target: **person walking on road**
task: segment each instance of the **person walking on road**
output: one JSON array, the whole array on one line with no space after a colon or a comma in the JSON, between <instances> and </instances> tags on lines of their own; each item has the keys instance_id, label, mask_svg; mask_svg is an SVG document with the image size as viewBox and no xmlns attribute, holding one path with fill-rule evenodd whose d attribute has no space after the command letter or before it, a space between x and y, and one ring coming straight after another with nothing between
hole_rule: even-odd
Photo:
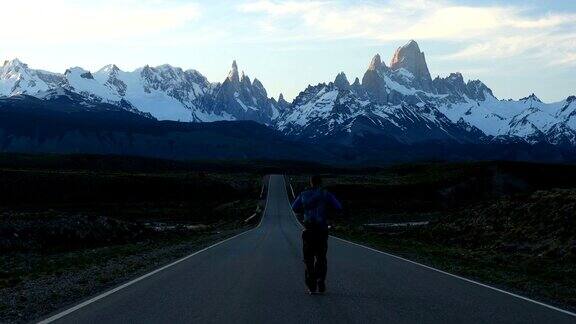
<instances>
[{"instance_id":1,"label":"person walking on road","mask_svg":"<svg viewBox=\"0 0 576 324\"><path fill-rule=\"evenodd\" d=\"M304 228L302 233L303 247L303 255L305 266L305 282L310 293L313 294L317 292L324 293L326 289L325 281L327 270L327 258L326 260L328 237L328 223L327 219L330 212L338 211L342 210L342 205L332 194L321 188L321 184L322 180L320 176L312 176L310 179L311 188L301 193L292 204L293 211L298 214L304 214L303 222Z\"/></svg>"}]
</instances>

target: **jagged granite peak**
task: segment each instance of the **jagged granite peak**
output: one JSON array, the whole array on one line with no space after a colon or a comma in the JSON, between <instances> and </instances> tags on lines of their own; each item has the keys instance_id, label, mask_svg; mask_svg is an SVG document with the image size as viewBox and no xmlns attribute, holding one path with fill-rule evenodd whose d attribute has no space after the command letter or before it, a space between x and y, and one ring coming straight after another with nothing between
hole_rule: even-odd
<instances>
[{"instance_id":1,"label":"jagged granite peak","mask_svg":"<svg viewBox=\"0 0 576 324\"><path fill-rule=\"evenodd\" d=\"M357 87L361 86L360 81L358 77L356 77L352 85L353 87Z\"/></svg>"},{"instance_id":2,"label":"jagged granite peak","mask_svg":"<svg viewBox=\"0 0 576 324\"><path fill-rule=\"evenodd\" d=\"M468 95L466 83L464 81L462 74L458 72L455 72L444 78L437 76L432 82L435 92L442 94L447 94L460 96L463 95Z\"/></svg>"},{"instance_id":3,"label":"jagged granite peak","mask_svg":"<svg viewBox=\"0 0 576 324\"><path fill-rule=\"evenodd\" d=\"M386 87L386 83L383 78L383 73L387 73L388 71L384 64L382 62L379 54L376 54L371 61L367 70L362 78L362 86L370 95L375 102L382 103L388 101L388 91Z\"/></svg>"},{"instance_id":4,"label":"jagged granite peak","mask_svg":"<svg viewBox=\"0 0 576 324\"><path fill-rule=\"evenodd\" d=\"M482 101L486 100L486 95L494 97L492 90L488 88L485 84L478 80L471 80L467 82L464 82L464 78L460 72L455 72L443 78L438 76L432 81L432 85L434 93L442 95L448 95L452 100L461 101L467 98L469 99Z\"/></svg>"},{"instance_id":5,"label":"jagged granite peak","mask_svg":"<svg viewBox=\"0 0 576 324\"><path fill-rule=\"evenodd\" d=\"M262 83L257 78L251 83L249 78L243 73L241 81L239 80L237 63L234 61L229 75L224 82L215 89L215 95L213 100L212 109L217 115L230 116L231 119L242 120L253 120L265 124L270 124L279 114L272 100L268 98L266 90Z\"/></svg>"},{"instance_id":6,"label":"jagged granite peak","mask_svg":"<svg viewBox=\"0 0 576 324\"><path fill-rule=\"evenodd\" d=\"M463 75L459 72L452 72L454 73L450 73L450 76L449 74L448 79L452 80L459 83L464 83Z\"/></svg>"},{"instance_id":7,"label":"jagged granite peak","mask_svg":"<svg viewBox=\"0 0 576 324\"><path fill-rule=\"evenodd\" d=\"M239 82L239 76L237 64L235 59L232 64L231 69L228 75L227 79L231 81L232 82Z\"/></svg>"},{"instance_id":8,"label":"jagged granite peak","mask_svg":"<svg viewBox=\"0 0 576 324\"><path fill-rule=\"evenodd\" d=\"M278 98L277 102L279 103L288 105L289 104L288 101L285 100L283 93L280 93L278 97Z\"/></svg>"},{"instance_id":9,"label":"jagged granite peak","mask_svg":"<svg viewBox=\"0 0 576 324\"><path fill-rule=\"evenodd\" d=\"M521 101L533 101L541 103L542 102L533 92L532 94L526 97L519 99Z\"/></svg>"},{"instance_id":10,"label":"jagged granite peak","mask_svg":"<svg viewBox=\"0 0 576 324\"><path fill-rule=\"evenodd\" d=\"M255 78L252 83L252 87L258 90L258 91L262 96L267 97L267 92L264 86L261 82L261 81L256 78Z\"/></svg>"},{"instance_id":11,"label":"jagged granite peak","mask_svg":"<svg viewBox=\"0 0 576 324\"><path fill-rule=\"evenodd\" d=\"M376 71L382 69L380 68L385 67L385 64L382 62L380 54L376 54L372 59L368 67L368 70Z\"/></svg>"},{"instance_id":12,"label":"jagged granite peak","mask_svg":"<svg viewBox=\"0 0 576 324\"><path fill-rule=\"evenodd\" d=\"M240 80L240 82L245 86L250 86L252 82L251 82L250 78L246 75L245 74L243 70L241 73Z\"/></svg>"},{"instance_id":13,"label":"jagged granite peak","mask_svg":"<svg viewBox=\"0 0 576 324\"><path fill-rule=\"evenodd\" d=\"M410 40L408 43L402 46L398 47L393 56L390 62L390 68L393 70L403 67L412 72L415 72L415 69L410 69L406 67L406 65L415 63L417 62L409 62L414 61L419 58L417 57L422 53L416 41Z\"/></svg>"},{"instance_id":14,"label":"jagged granite peak","mask_svg":"<svg viewBox=\"0 0 576 324\"><path fill-rule=\"evenodd\" d=\"M290 103L287 101L285 99L282 93L280 93L277 101L274 98L273 100L278 108L280 110L277 112L281 113L285 111L290 107Z\"/></svg>"},{"instance_id":15,"label":"jagged granite peak","mask_svg":"<svg viewBox=\"0 0 576 324\"><path fill-rule=\"evenodd\" d=\"M349 88L350 86L350 84L344 72L340 72L336 77L334 83L335 86L340 89L345 90Z\"/></svg>"},{"instance_id":16,"label":"jagged granite peak","mask_svg":"<svg viewBox=\"0 0 576 324\"><path fill-rule=\"evenodd\" d=\"M393 55L390 65L390 69L395 71L402 68L413 74L415 77L418 84L425 90L431 90L431 77L426 62L424 53L420 49L417 43L413 39L405 45L398 48Z\"/></svg>"},{"instance_id":17,"label":"jagged granite peak","mask_svg":"<svg viewBox=\"0 0 576 324\"><path fill-rule=\"evenodd\" d=\"M470 98L474 100L483 101L487 99L486 94L490 97L495 98L495 97L491 89L482 82L483 81L477 80L471 80L466 83L466 87L468 92L469 99Z\"/></svg>"}]
</instances>

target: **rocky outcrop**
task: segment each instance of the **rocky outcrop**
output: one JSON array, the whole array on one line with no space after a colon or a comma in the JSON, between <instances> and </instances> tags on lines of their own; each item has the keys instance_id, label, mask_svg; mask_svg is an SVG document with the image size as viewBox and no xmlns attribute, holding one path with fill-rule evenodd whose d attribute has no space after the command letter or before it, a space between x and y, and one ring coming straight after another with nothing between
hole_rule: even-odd
<instances>
[{"instance_id":1,"label":"rocky outcrop","mask_svg":"<svg viewBox=\"0 0 576 324\"><path fill-rule=\"evenodd\" d=\"M430 73L427 66L424 53L419 48L418 44L413 39L407 44L397 49L392 58L390 65L390 69L394 71L401 69L404 69L413 75L415 83L419 85L422 90L428 91L432 90Z\"/></svg>"},{"instance_id":2,"label":"rocky outcrop","mask_svg":"<svg viewBox=\"0 0 576 324\"><path fill-rule=\"evenodd\" d=\"M388 98L388 93L386 83L382 77L382 74L384 74L389 70L383 62L382 62L379 54L376 54L372 59L369 65L367 70L363 76L362 81L362 85L367 92L375 102L382 103L387 102Z\"/></svg>"},{"instance_id":3,"label":"rocky outcrop","mask_svg":"<svg viewBox=\"0 0 576 324\"><path fill-rule=\"evenodd\" d=\"M543 102L533 93L532 94L526 97L520 99L518 100L526 102L531 101L541 103Z\"/></svg>"},{"instance_id":4,"label":"rocky outcrop","mask_svg":"<svg viewBox=\"0 0 576 324\"><path fill-rule=\"evenodd\" d=\"M270 124L273 117L278 115L276 108L267 96L267 92L261 82L257 78L252 82L243 72L240 78L236 61L234 61L228 76L224 82L216 88L212 111L218 115L227 114L234 117L237 120L251 120L266 124Z\"/></svg>"},{"instance_id":5,"label":"rocky outcrop","mask_svg":"<svg viewBox=\"0 0 576 324\"><path fill-rule=\"evenodd\" d=\"M368 70L377 71L385 67L385 64L382 62L381 57L379 54L376 54L372 59L368 67Z\"/></svg>"},{"instance_id":6,"label":"rocky outcrop","mask_svg":"<svg viewBox=\"0 0 576 324\"><path fill-rule=\"evenodd\" d=\"M347 90L350 88L350 84L344 72L340 72L336 77L334 83L334 85L338 88L342 90Z\"/></svg>"},{"instance_id":7,"label":"rocky outcrop","mask_svg":"<svg viewBox=\"0 0 576 324\"><path fill-rule=\"evenodd\" d=\"M485 94L493 95L491 90L479 80L472 80L465 83L462 74L458 72L452 73L448 76L444 78L436 77L432 82L435 93L448 95L457 100L465 97L470 99L482 101L486 99Z\"/></svg>"},{"instance_id":8,"label":"rocky outcrop","mask_svg":"<svg viewBox=\"0 0 576 324\"><path fill-rule=\"evenodd\" d=\"M227 81L235 83L239 82L239 77L237 64L235 60L234 60L230 71L226 80Z\"/></svg>"},{"instance_id":9,"label":"rocky outcrop","mask_svg":"<svg viewBox=\"0 0 576 324\"><path fill-rule=\"evenodd\" d=\"M473 100L481 101L485 101L487 98L487 96L494 98L496 98L495 97L491 89L482 82L483 81L477 80L469 80L466 85L468 93L469 98Z\"/></svg>"},{"instance_id":10,"label":"rocky outcrop","mask_svg":"<svg viewBox=\"0 0 576 324\"><path fill-rule=\"evenodd\" d=\"M282 93L280 93L277 102L276 100L276 104L278 108L280 111L281 112L287 109L290 105L291 104L287 101L285 99Z\"/></svg>"}]
</instances>

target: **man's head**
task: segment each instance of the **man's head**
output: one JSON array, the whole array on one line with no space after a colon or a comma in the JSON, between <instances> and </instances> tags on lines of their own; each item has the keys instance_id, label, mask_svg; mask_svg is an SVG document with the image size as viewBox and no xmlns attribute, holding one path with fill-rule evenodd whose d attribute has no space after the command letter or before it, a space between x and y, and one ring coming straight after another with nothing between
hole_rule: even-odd
<instances>
[{"instance_id":1,"label":"man's head","mask_svg":"<svg viewBox=\"0 0 576 324\"><path fill-rule=\"evenodd\" d=\"M310 177L310 184L312 188L318 188L320 187L322 183L322 179L320 175L314 175Z\"/></svg>"}]
</instances>

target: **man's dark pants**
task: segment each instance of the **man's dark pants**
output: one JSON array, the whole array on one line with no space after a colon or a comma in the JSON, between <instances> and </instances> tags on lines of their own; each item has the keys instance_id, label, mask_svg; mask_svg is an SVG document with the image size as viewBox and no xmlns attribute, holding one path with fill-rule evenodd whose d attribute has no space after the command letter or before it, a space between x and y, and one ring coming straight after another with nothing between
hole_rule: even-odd
<instances>
[{"instance_id":1,"label":"man's dark pants","mask_svg":"<svg viewBox=\"0 0 576 324\"><path fill-rule=\"evenodd\" d=\"M327 252L328 230L326 229L309 226L305 226L305 229L302 234L303 244L303 250L304 262L306 267L305 272L305 278L306 284L311 290L315 290L318 282L324 282L327 270L327 261L326 256Z\"/></svg>"}]
</instances>

